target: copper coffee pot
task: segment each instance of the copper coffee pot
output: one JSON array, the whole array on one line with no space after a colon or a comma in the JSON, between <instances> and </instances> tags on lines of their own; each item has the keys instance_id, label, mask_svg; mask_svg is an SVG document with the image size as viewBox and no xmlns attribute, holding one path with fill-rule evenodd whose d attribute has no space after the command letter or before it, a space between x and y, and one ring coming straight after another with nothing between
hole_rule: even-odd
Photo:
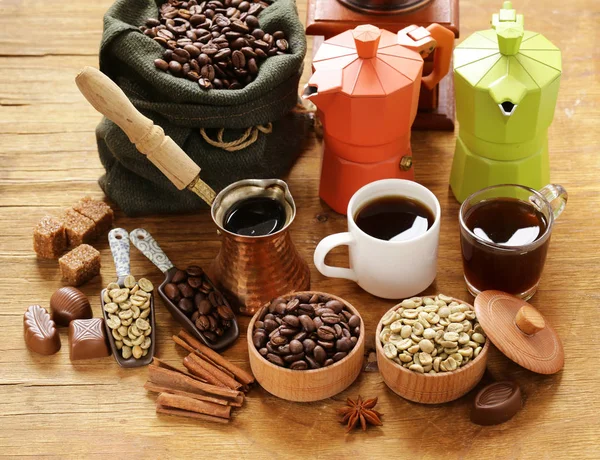
<instances>
[{"instance_id":1,"label":"copper coffee pot","mask_svg":"<svg viewBox=\"0 0 600 460\"><path fill-rule=\"evenodd\" d=\"M211 279L241 313L252 316L260 307L274 298L291 292L308 290L310 285L310 270L297 251L290 237L289 228L295 217L296 209L294 201L285 182L277 179L258 180L254 179L241 180L228 186L217 195L200 177L200 169L178 145L157 126L134 107L120 88L111 80L97 69L86 66L75 79L80 91L93 107L119 126L142 153L180 190L186 188L197 194L201 199L211 206L211 215L223 238L221 249L211 268ZM266 196L277 200L282 204L286 214L285 224L279 231L263 236L244 236L232 233L223 228L224 216L234 203L253 196Z\"/></svg>"}]
</instances>

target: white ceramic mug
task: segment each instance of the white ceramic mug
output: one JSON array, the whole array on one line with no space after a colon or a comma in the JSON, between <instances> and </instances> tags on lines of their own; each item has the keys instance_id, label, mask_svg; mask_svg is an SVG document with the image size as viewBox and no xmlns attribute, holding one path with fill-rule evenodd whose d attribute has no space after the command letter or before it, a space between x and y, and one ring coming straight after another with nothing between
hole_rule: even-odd
<instances>
[{"instance_id":1,"label":"white ceramic mug","mask_svg":"<svg viewBox=\"0 0 600 460\"><path fill-rule=\"evenodd\" d=\"M367 292L379 297L391 299L398 299L411 297L423 291L434 281L436 274L441 211L439 202L433 193L425 187L415 182L401 179L385 179L368 184L357 191L348 203L347 215L349 231L328 236L319 242L314 253L314 264L321 274L328 277L348 279L354 281ZM375 238L362 231L354 221L355 214L366 204L378 198L387 196L402 196L416 200L427 206L434 213L434 223L425 233L406 241L388 241ZM349 248L350 268L335 267L325 264L325 257L333 248L346 244Z\"/></svg>"}]
</instances>

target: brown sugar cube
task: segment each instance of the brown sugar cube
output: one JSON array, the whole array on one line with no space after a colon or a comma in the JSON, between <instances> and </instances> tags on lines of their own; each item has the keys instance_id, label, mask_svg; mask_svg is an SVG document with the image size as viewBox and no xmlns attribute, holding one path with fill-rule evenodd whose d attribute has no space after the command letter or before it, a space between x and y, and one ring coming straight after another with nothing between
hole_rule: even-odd
<instances>
[{"instance_id":1,"label":"brown sugar cube","mask_svg":"<svg viewBox=\"0 0 600 460\"><path fill-rule=\"evenodd\" d=\"M65 227L61 221L54 217L49 215L42 218L38 223L34 229L33 236L33 247L37 255L43 258L54 259L58 258L67 248L67 239Z\"/></svg>"},{"instance_id":2,"label":"brown sugar cube","mask_svg":"<svg viewBox=\"0 0 600 460\"><path fill-rule=\"evenodd\" d=\"M94 221L84 216L71 208L66 210L62 217L66 231L67 236L68 246L72 248L84 243L89 243L96 237Z\"/></svg>"},{"instance_id":3,"label":"brown sugar cube","mask_svg":"<svg viewBox=\"0 0 600 460\"><path fill-rule=\"evenodd\" d=\"M78 286L88 281L100 272L101 264L100 252L86 244L82 244L66 254L58 260L63 280L69 285Z\"/></svg>"},{"instance_id":4,"label":"brown sugar cube","mask_svg":"<svg viewBox=\"0 0 600 460\"><path fill-rule=\"evenodd\" d=\"M113 210L105 203L101 201L95 200L89 197L85 197L72 207L73 209L84 216L94 221L96 228L96 234L99 236L106 232L108 232L112 226L114 215Z\"/></svg>"}]
</instances>

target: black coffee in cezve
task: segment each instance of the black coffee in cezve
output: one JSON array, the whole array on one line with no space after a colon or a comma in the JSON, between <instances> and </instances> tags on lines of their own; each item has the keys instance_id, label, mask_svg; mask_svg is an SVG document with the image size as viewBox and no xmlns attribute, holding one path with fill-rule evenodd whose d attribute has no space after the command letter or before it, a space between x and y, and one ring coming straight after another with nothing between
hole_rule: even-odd
<instances>
[{"instance_id":1,"label":"black coffee in cezve","mask_svg":"<svg viewBox=\"0 0 600 460\"><path fill-rule=\"evenodd\" d=\"M225 214L224 223L224 228L229 232L244 236L265 236L276 232L280 230L284 227L286 220L286 212L282 203L278 200L273 198L262 196L258 196L241 200L230 207Z\"/></svg>"},{"instance_id":2,"label":"black coffee in cezve","mask_svg":"<svg viewBox=\"0 0 600 460\"><path fill-rule=\"evenodd\" d=\"M535 286L540 279L549 243L549 237L543 244L530 246L545 234L548 224L546 217L530 203L512 198L495 198L478 203L468 210L464 218L466 227L481 240L494 244L492 248L483 243L475 241L471 236L461 235L461 243L465 276L471 285L480 290L498 289L513 294L521 294ZM509 251L515 247L523 247L520 251ZM499 246L508 248L504 252Z\"/></svg>"},{"instance_id":3,"label":"black coffee in cezve","mask_svg":"<svg viewBox=\"0 0 600 460\"><path fill-rule=\"evenodd\" d=\"M388 241L406 241L417 237L425 233L433 224L435 220L433 212L424 204L414 199L396 195L379 197L365 204L355 213L354 220L357 225L362 231L375 238Z\"/></svg>"}]
</instances>

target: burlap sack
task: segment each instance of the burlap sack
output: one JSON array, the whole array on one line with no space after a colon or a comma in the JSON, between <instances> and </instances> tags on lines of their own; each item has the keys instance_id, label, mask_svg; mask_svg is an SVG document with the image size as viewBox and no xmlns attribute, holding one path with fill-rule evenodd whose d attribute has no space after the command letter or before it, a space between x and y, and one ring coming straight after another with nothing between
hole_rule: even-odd
<instances>
[{"instance_id":1,"label":"burlap sack","mask_svg":"<svg viewBox=\"0 0 600 460\"><path fill-rule=\"evenodd\" d=\"M305 34L293 0L276 0L259 15L260 27L268 32L283 30L288 37L292 54L271 57L262 62L257 79L241 90L201 90L197 83L157 70L152 62L163 55L163 47L138 30L148 17L158 17L158 6L163 2L151 0L117 0L104 16L104 30L100 50L100 69L117 83L137 108L161 127L202 169L201 178L217 191L235 181L246 178L265 178L278 177L286 173L300 153L309 125L306 113L296 110L299 79L306 50ZM97 140L101 161L107 172L99 181L106 194L128 215L193 211L206 205L190 191L178 191L131 143L119 127L104 118L97 129ZM211 139L216 140L219 128L224 128L223 141L227 142L240 138L248 128L269 126L270 122L273 130L267 134L257 130L257 140L241 151L229 152L209 144L201 135L201 127Z\"/></svg>"}]
</instances>

